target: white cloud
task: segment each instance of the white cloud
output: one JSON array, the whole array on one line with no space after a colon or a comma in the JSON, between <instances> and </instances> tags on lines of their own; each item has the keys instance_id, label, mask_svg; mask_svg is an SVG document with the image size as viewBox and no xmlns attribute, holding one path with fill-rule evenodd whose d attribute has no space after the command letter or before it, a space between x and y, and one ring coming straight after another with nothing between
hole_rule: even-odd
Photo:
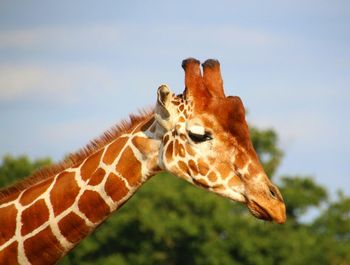
<instances>
[{"instance_id":1,"label":"white cloud","mask_svg":"<svg viewBox=\"0 0 350 265\"><path fill-rule=\"evenodd\" d=\"M116 87L117 82L110 69L105 69L99 66L77 65L67 64L69 65L56 65L47 67L37 64L0 64L0 101L12 101L38 97L46 99L65 101L73 101L80 97L82 93L87 94L95 91L108 90Z\"/></svg>"},{"instance_id":2,"label":"white cloud","mask_svg":"<svg viewBox=\"0 0 350 265\"><path fill-rule=\"evenodd\" d=\"M25 50L40 49L49 49L53 47L57 47L62 49L67 48L83 49L93 44L98 46L101 45L116 45L120 37L120 33L117 28L112 25L98 25L94 26L72 27L44 27L23 29L1 30L0 33L0 49L21 49Z\"/></svg>"},{"instance_id":3,"label":"white cloud","mask_svg":"<svg viewBox=\"0 0 350 265\"><path fill-rule=\"evenodd\" d=\"M169 55L181 58L187 56L192 49L201 54L211 47L219 47L214 50L226 51L238 46L261 46L272 45L278 41L276 37L256 29L245 28L235 25L219 25L213 26L193 24L189 25L180 24L138 25L123 25L102 24L94 26L52 27L41 27L24 29L0 30L0 51L5 53L14 50L18 57L17 50L25 50L24 54L15 62L0 64L0 101L9 101L39 97L54 100L74 101L82 89L85 93L91 91L117 87L116 75L110 66L92 65L86 65L86 59L80 60L81 56L85 58L91 55L100 57L105 53L109 55L104 57L110 64L112 55L119 57L138 57L141 63L147 60L155 54L159 56ZM39 57L45 60L40 62L28 57L33 51L35 55L40 50ZM74 63L69 63L71 56L83 51L84 53L73 59ZM62 54L70 57L62 59L64 63L60 63L60 58ZM125 82L120 73L118 83ZM204 42L202 49L197 45ZM186 45L186 43L193 43L193 45ZM129 73L133 70L129 67Z\"/></svg>"},{"instance_id":4,"label":"white cloud","mask_svg":"<svg viewBox=\"0 0 350 265\"><path fill-rule=\"evenodd\" d=\"M335 143L335 139L337 140L344 139L350 130L350 126L344 125L342 126L333 120L335 118L321 110L300 109L280 112L271 112L266 116L258 113L250 115L249 114L251 123L260 128L272 128L276 130L280 138L282 149L287 150L298 148L298 151L310 153L314 152L319 153L326 153L338 148L339 149L347 148L350 143L343 142L341 146Z\"/></svg>"},{"instance_id":5,"label":"white cloud","mask_svg":"<svg viewBox=\"0 0 350 265\"><path fill-rule=\"evenodd\" d=\"M203 41L204 43L209 41L223 41L222 45L227 46L246 45L261 46L270 45L276 42L276 37L269 33L265 32L261 30L250 28L246 28L234 25L219 25L214 27L202 26L195 28L189 29L190 33L197 35L198 39Z\"/></svg>"},{"instance_id":6,"label":"white cloud","mask_svg":"<svg viewBox=\"0 0 350 265\"><path fill-rule=\"evenodd\" d=\"M10 66L0 65L0 100L10 100L25 94L29 91L36 90L38 85L42 84L42 79L44 75L43 70L37 67L26 67Z\"/></svg>"},{"instance_id":7,"label":"white cloud","mask_svg":"<svg viewBox=\"0 0 350 265\"><path fill-rule=\"evenodd\" d=\"M255 28L248 28L233 24L204 25L196 24L190 24L190 25L178 23L179 24L166 24L154 26L142 26L141 28L137 26L128 26L128 28L123 28L122 35L124 40L132 45L136 43L140 48L141 52L145 52L145 50L149 53L153 51L159 53L167 55L185 56L189 54L192 56L196 54L204 54L209 52L217 56L235 50L240 50L253 47L256 48L269 47L274 45L280 41L277 35ZM140 47L140 42L143 44Z\"/></svg>"},{"instance_id":8,"label":"white cloud","mask_svg":"<svg viewBox=\"0 0 350 265\"><path fill-rule=\"evenodd\" d=\"M260 29L244 27L233 24L205 25L193 24L189 25L179 23L173 24L169 23L154 25L145 24L141 25L105 24L68 27L64 26L56 27L42 27L22 29L6 29L0 30L0 49L5 50L43 51L50 50L56 50L83 51L87 49L96 50L110 49L116 51L118 48L127 49L137 43L139 52L144 52L144 49L158 51L160 47L163 49L175 51L181 48L190 48L186 43L191 42L200 50L206 47L217 46L220 48L229 48L251 46L262 46L271 45L279 39L271 33L265 32ZM198 43L203 44L198 47Z\"/></svg>"},{"instance_id":9,"label":"white cloud","mask_svg":"<svg viewBox=\"0 0 350 265\"><path fill-rule=\"evenodd\" d=\"M57 147L57 143L61 143L65 149L64 152L72 152L78 149L83 147L87 144L93 139L102 135L104 131L109 129L114 124L110 122L110 123L105 119L94 117L86 117L84 118L74 119L62 122L54 122L50 124L45 124L39 128L38 133L43 142L52 143Z\"/></svg>"}]
</instances>

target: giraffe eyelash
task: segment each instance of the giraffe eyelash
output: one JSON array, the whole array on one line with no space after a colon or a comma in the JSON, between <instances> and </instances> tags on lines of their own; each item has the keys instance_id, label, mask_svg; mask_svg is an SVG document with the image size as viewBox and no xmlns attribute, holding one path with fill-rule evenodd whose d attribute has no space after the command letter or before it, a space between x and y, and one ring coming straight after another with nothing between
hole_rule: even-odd
<instances>
[{"instance_id":1,"label":"giraffe eyelash","mask_svg":"<svg viewBox=\"0 0 350 265\"><path fill-rule=\"evenodd\" d=\"M213 139L211 133L207 132L206 132L203 134L197 134L190 131L188 131L188 134L190 138L193 142L198 143L204 142L206 141L211 140Z\"/></svg>"}]
</instances>

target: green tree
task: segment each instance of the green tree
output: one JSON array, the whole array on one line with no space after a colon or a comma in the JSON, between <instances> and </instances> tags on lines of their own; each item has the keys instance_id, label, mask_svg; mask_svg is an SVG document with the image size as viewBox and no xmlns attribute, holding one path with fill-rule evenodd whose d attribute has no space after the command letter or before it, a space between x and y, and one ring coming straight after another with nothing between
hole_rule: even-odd
<instances>
[{"instance_id":1,"label":"green tree","mask_svg":"<svg viewBox=\"0 0 350 265\"><path fill-rule=\"evenodd\" d=\"M282 151L278 145L278 137L275 131L271 129L260 130L255 127L251 126L250 128L250 132L253 145L260 159L264 166L266 172L269 177L273 177L282 159L283 155Z\"/></svg>"},{"instance_id":2,"label":"green tree","mask_svg":"<svg viewBox=\"0 0 350 265\"><path fill-rule=\"evenodd\" d=\"M326 189L314 182L314 181L311 177L289 176L284 176L281 180L281 191L285 199L287 207L287 212L288 218L292 218L295 219L300 217L304 214L312 207L317 207L321 206L321 204L326 202L328 197Z\"/></svg>"},{"instance_id":3,"label":"green tree","mask_svg":"<svg viewBox=\"0 0 350 265\"><path fill-rule=\"evenodd\" d=\"M343 193L339 192L338 197L336 201L330 203L327 208L325 208L319 217L315 221L312 228L315 232L321 236L323 249L327 256L327 258L330 262L330 264L335 264L339 265L346 264L350 264L350 197L346 197Z\"/></svg>"},{"instance_id":4,"label":"green tree","mask_svg":"<svg viewBox=\"0 0 350 265\"><path fill-rule=\"evenodd\" d=\"M33 161L28 158L28 157L24 155L16 157L9 155L5 155L0 166L0 188L5 186L10 185L23 178L30 175L36 170L45 166L51 164L51 159L47 158L38 159Z\"/></svg>"}]
</instances>

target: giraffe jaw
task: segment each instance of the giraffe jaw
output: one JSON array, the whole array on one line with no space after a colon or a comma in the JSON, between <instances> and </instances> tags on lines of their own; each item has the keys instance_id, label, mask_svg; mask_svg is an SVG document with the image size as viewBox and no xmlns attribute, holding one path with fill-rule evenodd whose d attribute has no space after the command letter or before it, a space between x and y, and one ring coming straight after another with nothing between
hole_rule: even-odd
<instances>
[{"instance_id":1,"label":"giraffe jaw","mask_svg":"<svg viewBox=\"0 0 350 265\"><path fill-rule=\"evenodd\" d=\"M245 197L240 189L227 188L224 184L209 185L205 182L203 182L192 177L191 178L190 176L189 181L190 182L196 186L211 192L218 194L218 195L231 200L232 201L241 203L245 203L247 202L246 197Z\"/></svg>"}]
</instances>

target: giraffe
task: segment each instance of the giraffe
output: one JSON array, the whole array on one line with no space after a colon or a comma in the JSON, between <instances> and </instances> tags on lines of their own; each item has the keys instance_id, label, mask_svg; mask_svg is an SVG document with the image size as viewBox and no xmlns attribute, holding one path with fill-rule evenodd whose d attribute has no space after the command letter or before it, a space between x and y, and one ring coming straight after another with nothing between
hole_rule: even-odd
<instances>
[{"instance_id":1,"label":"giraffe","mask_svg":"<svg viewBox=\"0 0 350 265\"><path fill-rule=\"evenodd\" d=\"M177 95L171 92L167 85L162 85L158 88L156 105L153 111L141 113L137 116L130 116L130 121L119 124L66 161L37 173L12 187L0 191L0 264L55 264L76 245L106 219L110 214L118 209L152 176L162 171L167 171L201 188L246 205L252 214L260 219L284 223L286 219L285 205L277 187L273 185L266 175L251 142L243 104L239 97L233 96L225 97L219 62L212 59L206 60L202 65L202 72L199 60L188 58L181 63L185 73L185 89L183 94Z\"/></svg>"}]
</instances>

